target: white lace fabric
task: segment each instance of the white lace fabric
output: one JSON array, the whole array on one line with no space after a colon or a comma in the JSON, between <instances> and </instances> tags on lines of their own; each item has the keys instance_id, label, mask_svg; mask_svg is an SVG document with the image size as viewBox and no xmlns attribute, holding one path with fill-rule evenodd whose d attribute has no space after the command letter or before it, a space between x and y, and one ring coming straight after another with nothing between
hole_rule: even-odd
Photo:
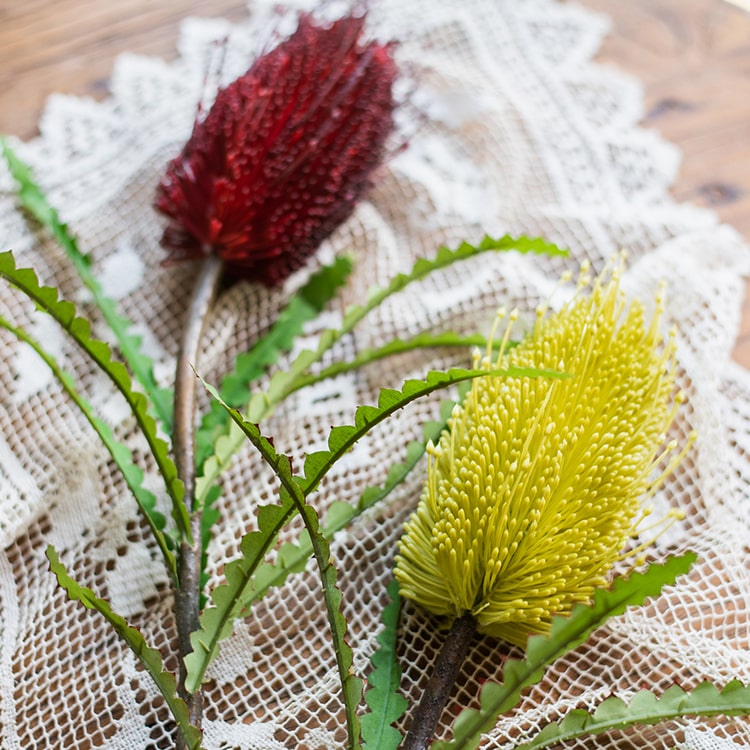
<instances>
[{"instance_id":1,"label":"white lace fabric","mask_svg":"<svg viewBox=\"0 0 750 750\"><path fill-rule=\"evenodd\" d=\"M737 233L704 210L675 203L667 193L679 160L675 149L639 126L642 95L637 82L591 61L606 31L606 20L569 3L501 0L377 0L368 11L371 34L400 40L395 54L414 85L401 117L409 128L408 148L389 159L368 199L322 247L310 267L344 251L355 256L355 271L345 291L299 346L312 343L322 327L338 324L345 306L444 244L510 232L542 236L570 249L568 259L489 254L437 273L388 301L333 350L340 359L382 341L423 331L486 332L497 307L520 307L522 327L556 287L559 273L588 259L596 271L623 247L630 257L624 283L628 295L650 301L661 279L667 282L666 324L678 329L681 386L689 396L674 432L679 440L696 428L700 439L657 500L684 510L687 517L656 542L656 557L692 548L700 557L693 571L655 601L615 619L553 668L483 740L482 748L509 748L574 707L592 708L611 694L629 697L639 688L693 687L703 679L750 682L750 492L750 375L730 359L740 317L744 275L750 273L750 252ZM0 330L0 746L8 750L42 748L139 750L173 746L174 728L161 697L133 656L98 615L68 601L49 571L44 549L53 543L75 579L105 598L175 664L172 596L161 561L123 481L78 411L32 352ZM219 49L225 81L244 71L265 40L273 13L271 0L257 0L240 27L218 20L186 20L176 63L124 55L115 64L110 97L100 103L58 96L50 99L36 140L16 146L78 238L103 284L140 331L162 382L171 383L180 324L196 267L161 268L160 223L151 206L157 179L187 137ZM205 727L206 750L325 749L345 746L343 710L317 574L310 566L270 594L239 622L207 675ZM402 523L416 504L424 474L421 465L396 492L335 538L334 548L357 672L368 671ZM298 459L324 445L331 425L352 423L355 405L374 402L379 389L445 366L469 364L465 350L426 350L344 376L293 397L263 426L278 448ZM82 391L146 468L148 484L167 505L132 418L108 382L60 331L6 285L0 293L0 314L32 330L76 378ZM198 370L214 383L269 325L309 268L278 291L240 283L223 293L212 314ZM355 503L364 488L379 483L438 408L438 399L416 402L366 438L341 462L312 500L322 515L335 499ZM210 548L210 588L221 581L225 563L238 555L241 535L255 526L257 506L276 501L274 479L248 445L224 474L220 521ZM0 165L0 242L91 317L96 335L108 335L60 249L19 212L11 179ZM750 746L750 725L744 719L687 720L572 742L569 747L711 749ZM434 619L407 603L400 616L399 645L404 694L416 699L441 640ZM445 716L477 703L480 684L501 677L501 662L516 651L499 641L476 639ZM293 541L300 528L296 523L282 537Z\"/></svg>"}]
</instances>

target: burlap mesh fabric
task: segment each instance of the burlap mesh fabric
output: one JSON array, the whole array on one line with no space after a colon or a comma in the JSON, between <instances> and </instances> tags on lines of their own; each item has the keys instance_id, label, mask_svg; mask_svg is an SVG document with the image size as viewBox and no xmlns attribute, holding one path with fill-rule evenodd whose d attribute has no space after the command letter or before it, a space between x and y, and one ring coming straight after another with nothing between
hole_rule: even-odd
<instances>
[{"instance_id":1,"label":"burlap mesh fabric","mask_svg":"<svg viewBox=\"0 0 750 750\"><path fill-rule=\"evenodd\" d=\"M442 245L509 232L543 236L571 249L568 259L489 254L436 274L393 298L337 344L330 358L345 358L380 342L425 331L487 332L497 307L520 307L519 333L533 320L535 306L555 292L560 273L588 259L597 271L621 248L627 248L626 294L651 300L660 279L668 283L666 325L678 327L680 385L689 396L673 431L679 440L696 428L700 440L657 498L660 507L680 506L687 517L656 542L655 557L691 548L700 554L692 573L654 602L616 619L558 664L483 741L483 748L510 748L574 706L591 708L611 694L627 697L641 687L695 686L701 679L750 681L749 569L750 376L731 360L750 254L739 236L704 210L674 203L667 193L679 156L653 133L638 129L642 93L634 81L591 62L606 29L606 21L572 5L542 0L430 0L371 2L368 27L377 37L399 39L395 53L405 73L401 137L409 146L390 157L368 199L322 248L312 264L277 291L240 283L224 291L212 314L198 370L212 383L269 327L285 301L315 265L343 252L355 258L355 271L346 289L297 346L313 346L322 327L338 325L344 308ZM167 655L175 636L167 575L131 496L87 424L34 354L2 330L0 337L0 745L8 750L39 748L140 750L173 746L173 725L162 700L129 651L97 615L68 602L51 575L43 551L52 542L75 578L105 598ZM160 222L151 207L156 180L189 133L199 97L210 98L212 84L240 74L268 38L269 28L285 29L266 0L250 3L248 23L234 27L220 20L185 21L178 62L122 56L113 71L111 96L101 103L53 96L41 123L41 138L16 146L75 233L106 288L142 335L161 382L170 384L181 323L196 267L161 267ZM344 747L343 707L316 573L310 566L264 598L236 627L208 674L204 746L210 750ZM337 536L333 545L358 672L368 671L401 526L419 497L425 467L421 464L397 491ZM292 396L263 426L278 448L298 459L324 445L331 425L351 423L356 404L374 402L378 391L434 369L471 362L465 349L405 354ZM313 500L321 515L333 501L356 502L365 487L381 482L438 408L438 399L416 402L363 440L331 473ZM160 486L131 416L108 382L64 335L9 286L2 286L0 313L33 331L76 378L83 392L141 462L153 489ZM255 526L257 505L276 500L275 481L248 444L225 473L209 567L211 586L222 580L224 564L238 554L241 535ZM0 243L92 317L95 334L108 337L61 250L19 213L10 178L0 165ZM750 745L750 727L744 719L684 720L572 743L571 747L725 749ZM416 698L439 643L434 620L407 603L401 615L399 652L405 694ZM479 685L500 676L503 660L515 650L492 639L476 639L446 714L477 703ZM293 541L301 527L292 523L282 538Z\"/></svg>"}]
</instances>

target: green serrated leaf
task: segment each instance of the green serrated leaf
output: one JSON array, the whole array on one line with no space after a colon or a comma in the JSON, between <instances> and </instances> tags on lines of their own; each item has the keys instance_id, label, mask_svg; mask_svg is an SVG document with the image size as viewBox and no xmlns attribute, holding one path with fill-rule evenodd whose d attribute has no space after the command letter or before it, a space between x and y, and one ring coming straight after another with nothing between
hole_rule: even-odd
<instances>
[{"instance_id":1,"label":"green serrated leaf","mask_svg":"<svg viewBox=\"0 0 750 750\"><path fill-rule=\"evenodd\" d=\"M314 508L308 505L300 482L293 476L289 457L276 451L270 441L263 436L256 425L244 421L237 411L233 410L222 402L217 391L204 383L212 396L220 402L274 472L281 485L281 495L289 497L302 519L310 538L314 556L318 567L339 677L341 683L345 708L349 749L356 750L361 747L359 718L357 712L364 682L353 673L353 652L346 641L347 623L342 610L343 595L337 584L337 571L332 559L329 543L320 531L319 518Z\"/></svg>"},{"instance_id":2,"label":"green serrated leaf","mask_svg":"<svg viewBox=\"0 0 750 750\"><path fill-rule=\"evenodd\" d=\"M148 523L150 529L158 545L173 583L177 584L177 569L175 556L170 547L170 538L163 533L165 526L165 519L156 509L156 498L152 493L143 487L143 471L133 463L129 448L115 439L109 426L94 413L90 405L79 393L71 376L61 368L57 360L44 350L40 343L22 330L0 315L0 326L8 330L20 340L30 346L47 365L73 402L79 409L100 438L111 457L119 469L125 481L135 498Z\"/></svg>"},{"instance_id":3,"label":"green serrated leaf","mask_svg":"<svg viewBox=\"0 0 750 750\"><path fill-rule=\"evenodd\" d=\"M363 743L366 750L396 750L404 737L392 724L404 714L408 706L408 701L398 692L401 676L401 671L397 658L396 648L400 598L398 583L393 579L387 588L390 599L382 614L384 629L377 638L380 648L374 652L371 658L373 669L368 678L369 689L365 692L365 702L370 711L361 718Z\"/></svg>"},{"instance_id":4,"label":"green serrated leaf","mask_svg":"<svg viewBox=\"0 0 750 750\"><path fill-rule=\"evenodd\" d=\"M4 139L0 138L0 145L12 176L18 184L18 196L21 204L35 220L50 231L75 268L82 282L91 292L93 300L113 334L121 354L137 381L148 395L157 417L168 435L172 434L172 405L173 395L171 389L163 388L157 383L153 371L153 361L141 351L141 337L130 333L132 323L120 314L114 301L105 295L101 285L92 272L90 258L79 250L76 239L51 205L36 181L29 166L21 160Z\"/></svg>"},{"instance_id":5,"label":"green serrated leaf","mask_svg":"<svg viewBox=\"0 0 750 750\"><path fill-rule=\"evenodd\" d=\"M513 237L506 235L498 239L485 236L477 246L464 242L456 250L441 246L433 259L417 259L410 272L397 274L385 288L374 287L369 291L364 305L352 305L345 311L341 328L324 331L321 336L316 351L303 351L286 372L277 374L271 381L266 394L255 394L248 407L248 417L250 421L259 422L269 414L273 408L291 393L302 387L303 377L310 365L318 361L343 336L351 332L358 323L370 312L391 296L436 271L486 252L512 251L552 255L565 255L566 251L562 250L555 245L539 238Z\"/></svg>"},{"instance_id":6,"label":"green serrated leaf","mask_svg":"<svg viewBox=\"0 0 750 750\"><path fill-rule=\"evenodd\" d=\"M258 530L244 534L240 546L240 557L227 564L224 571L225 582L215 587L211 593L212 606L206 607L201 614L199 629L191 634L192 651L184 658L187 674L185 685L188 692L195 692L200 688L206 669L218 654L220 642L231 635L234 619L241 614L240 604L252 582L254 572L267 553L272 543L292 515L295 508L290 497L284 496L281 505L260 506L257 515Z\"/></svg>"},{"instance_id":7,"label":"green serrated leaf","mask_svg":"<svg viewBox=\"0 0 750 750\"><path fill-rule=\"evenodd\" d=\"M133 390L130 375L123 363L113 360L109 345L91 336L90 323L85 319L77 316L74 304L58 298L58 290L53 287L41 286L34 271L30 269L17 269L12 252L0 252L0 276L10 282L57 322L109 378L127 402L146 440L172 503L172 514L178 529L183 538L190 540L189 520L183 500L184 488L169 454L169 446L158 436L156 423L149 413L147 400L143 394Z\"/></svg>"},{"instance_id":8,"label":"green serrated leaf","mask_svg":"<svg viewBox=\"0 0 750 750\"><path fill-rule=\"evenodd\" d=\"M60 586L64 589L71 600L80 602L85 608L94 610L100 613L129 647L156 685L165 701L189 750L201 750L202 733L190 723L187 705L177 694L177 685L175 675L165 670L160 652L147 644L141 632L135 628L128 625L125 619L113 611L108 602L98 597L91 589L81 586L70 577L64 565L60 562L58 554L52 546L48 546L46 554L49 561L51 571L55 575Z\"/></svg>"},{"instance_id":9,"label":"green serrated leaf","mask_svg":"<svg viewBox=\"0 0 750 750\"><path fill-rule=\"evenodd\" d=\"M559 722L548 725L532 740L519 746L517 750L537 750L588 735L594 735L613 730L620 730L639 725L650 725L691 716L706 718L717 716L750 716L750 687L734 679L721 690L709 681L702 682L691 691L686 691L678 686L672 686L660 697L645 689L639 691L627 702L618 697L610 697L597 707L593 714L581 709L572 710Z\"/></svg>"},{"instance_id":10,"label":"green serrated leaf","mask_svg":"<svg viewBox=\"0 0 750 750\"><path fill-rule=\"evenodd\" d=\"M486 347L487 342L486 338L480 335L472 335L466 336L451 332L446 332L437 334L423 333L406 340L400 339L395 339L380 347L365 349L349 360L334 363L315 374L311 374L299 377L295 384L295 391L330 378L354 371L364 366L394 355L425 348L456 347Z\"/></svg>"},{"instance_id":11,"label":"green serrated leaf","mask_svg":"<svg viewBox=\"0 0 750 750\"><path fill-rule=\"evenodd\" d=\"M316 349L302 351L287 369L274 374L270 381L267 391L254 394L247 405L246 414L248 421L258 423L268 416L288 395L303 387L311 365L320 360L342 336L349 334L365 316L389 297L401 291L409 285L423 279L433 272L484 253L512 251L552 255L565 255L566 251L539 238L517 237L506 235L500 238L484 237L478 245L463 243L456 249L440 247L433 259L418 259L409 272L396 275L385 288L372 288L368 294L365 304L351 306L345 311L341 328L325 330L321 335ZM196 479L196 495L199 503L203 502L205 495L216 482L221 472L230 462L243 443L242 432L236 429L218 439L214 446L214 454L203 463L203 475Z\"/></svg>"},{"instance_id":12,"label":"green serrated leaf","mask_svg":"<svg viewBox=\"0 0 750 750\"><path fill-rule=\"evenodd\" d=\"M354 305L346 311L341 331L348 332L368 313L390 296L402 290L412 283L421 280L433 272L447 267L457 262L469 259L485 252L501 252L514 251L522 253L533 253L553 256L566 255L566 251L551 243L539 238L505 236L498 238L486 236L476 245L465 242L455 249L451 249L445 246L439 248L434 258L428 259L418 259L408 273L397 274L386 287L370 289L365 305Z\"/></svg>"},{"instance_id":13,"label":"green serrated leaf","mask_svg":"<svg viewBox=\"0 0 750 750\"><path fill-rule=\"evenodd\" d=\"M610 617L621 614L629 606L640 605L649 597L657 596L665 586L673 584L676 579L687 572L697 557L694 553L689 552L658 564L652 564L643 572L636 572L627 577L616 578L610 589L598 589L595 593L591 605L575 605L570 616L553 618L550 634L529 637L525 659L508 659L504 666L502 683L485 683L480 695L480 710L464 710L454 724L452 741L433 743L433 750L442 750L477 747L482 735L494 727L500 715L514 707L520 699L522 690L541 680L547 666L585 641L593 630L604 624Z\"/></svg>"}]
</instances>

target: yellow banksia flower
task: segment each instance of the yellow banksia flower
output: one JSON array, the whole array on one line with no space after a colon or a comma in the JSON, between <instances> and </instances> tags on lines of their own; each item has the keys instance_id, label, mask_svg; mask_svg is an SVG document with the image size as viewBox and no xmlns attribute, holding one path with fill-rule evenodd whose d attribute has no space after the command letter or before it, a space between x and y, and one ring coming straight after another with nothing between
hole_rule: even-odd
<instances>
[{"instance_id":1,"label":"yellow banksia flower","mask_svg":"<svg viewBox=\"0 0 750 750\"><path fill-rule=\"evenodd\" d=\"M584 269L575 295L558 313L539 308L534 329L515 347L508 350L509 323L499 356L474 363L490 370L517 366L554 370L570 374L569 378L487 376L475 380L463 403L456 406L437 445L428 447L428 475L417 509L405 525L394 568L402 594L434 614L454 619L470 612L483 632L523 646L529 634L548 631L552 615L568 613L575 603L589 601L595 588L603 585L649 510L647 502L679 463L694 438L693 434L681 451L674 441L665 444L665 436L684 397L675 388L675 335L664 338L659 331L664 302L659 290L654 317L647 323L643 305L636 300L628 308L619 284L624 262L621 258L590 286Z\"/></svg>"}]
</instances>

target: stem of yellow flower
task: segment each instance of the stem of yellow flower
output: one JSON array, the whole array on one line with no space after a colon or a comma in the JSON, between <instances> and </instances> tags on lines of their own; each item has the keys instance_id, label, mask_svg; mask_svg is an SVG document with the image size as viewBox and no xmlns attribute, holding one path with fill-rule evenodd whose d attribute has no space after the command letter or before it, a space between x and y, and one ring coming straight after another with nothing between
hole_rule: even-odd
<instances>
[{"instance_id":1,"label":"stem of yellow flower","mask_svg":"<svg viewBox=\"0 0 750 750\"><path fill-rule=\"evenodd\" d=\"M183 332L183 336L176 366L173 446L177 471L185 486L185 502L190 518L191 540L183 539L180 546L178 561L179 587L175 594L175 612L180 663L179 693L188 705L191 724L199 728L202 717L202 692L189 693L185 688L186 675L184 657L192 651L190 635L199 626L200 586L202 546L201 531L201 509L195 507L195 402L196 378L193 369L196 365L207 316L216 295L222 274L223 265L220 259L211 254L207 256L195 285ZM181 735L177 744L178 750L184 749Z\"/></svg>"},{"instance_id":2,"label":"stem of yellow flower","mask_svg":"<svg viewBox=\"0 0 750 750\"><path fill-rule=\"evenodd\" d=\"M447 635L433 668L433 672L425 688L412 720L410 728L401 746L402 750L426 750L431 743L444 709L467 654L469 647L477 629L477 620L469 611L454 621Z\"/></svg>"}]
</instances>

